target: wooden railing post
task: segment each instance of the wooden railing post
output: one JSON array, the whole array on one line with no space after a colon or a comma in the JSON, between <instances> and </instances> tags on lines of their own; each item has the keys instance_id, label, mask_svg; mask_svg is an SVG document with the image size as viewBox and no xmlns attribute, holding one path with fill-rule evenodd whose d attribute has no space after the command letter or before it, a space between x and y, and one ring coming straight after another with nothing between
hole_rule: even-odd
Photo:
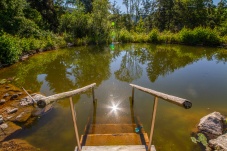
<instances>
[{"instance_id":1,"label":"wooden railing post","mask_svg":"<svg viewBox=\"0 0 227 151\"><path fill-rule=\"evenodd\" d=\"M158 97L155 97L154 100L153 111L152 115L151 128L149 142L148 147L148 151L150 151L151 147L152 140L154 128L155 122L156 113L157 109L158 101Z\"/></svg>"},{"instance_id":2,"label":"wooden railing post","mask_svg":"<svg viewBox=\"0 0 227 151\"><path fill-rule=\"evenodd\" d=\"M70 104L72 116L73 120L74 128L75 133L78 146L79 151L81 151L81 143L80 145L78 130L76 122L76 114L74 110L73 104L72 97L70 97Z\"/></svg>"},{"instance_id":3,"label":"wooden railing post","mask_svg":"<svg viewBox=\"0 0 227 151\"><path fill-rule=\"evenodd\" d=\"M134 87L132 87L132 106L134 103Z\"/></svg>"},{"instance_id":4,"label":"wooden railing post","mask_svg":"<svg viewBox=\"0 0 227 151\"><path fill-rule=\"evenodd\" d=\"M95 98L94 87L92 87L92 93L93 99L93 103L95 103Z\"/></svg>"}]
</instances>

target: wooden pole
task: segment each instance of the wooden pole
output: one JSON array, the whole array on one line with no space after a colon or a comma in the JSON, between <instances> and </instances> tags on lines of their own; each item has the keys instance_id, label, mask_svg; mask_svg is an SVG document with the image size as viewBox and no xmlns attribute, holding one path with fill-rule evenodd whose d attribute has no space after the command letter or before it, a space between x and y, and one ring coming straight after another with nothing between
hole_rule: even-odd
<instances>
[{"instance_id":1,"label":"wooden pole","mask_svg":"<svg viewBox=\"0 0 227 151\"><path fill-rule=\"evenodd\" d=\"M93 103L95 103L95 98L94 87L92 87L92 93L93 99Z\"/></svg>"},{"instance_id":2,"label":"wooden pole","mask_svg":"<svg viewBox=\"0 0 227 151\"><path fill-rule=\"evenodd\" d=\"M149 142L148 147L148 151L150 151L151 147L152 140L153 136L154 127L156 114L158 102L158 97L155 97L154 100L153 111L152 115L151 128Z\"/></svg>"},{"instance_id":3,"label":"wooden pole","mask_svg":"<svg viewBox=\"0 0 227 151\"><path fill-rule=\"evenodd\" d=\"M142 91L150 94L154 96L158 97L171 103L173 103L180 106L186 108L184 109L188 109L192 107L192 103L189 101L185 99L170 95L156 91L155 91L151 89L145 88L137 85L131 84L130 84L131 86L136 88Z\"/></svg>"},{"instance_id":4,"label":"wooden pole","mask_svg":"<svg viewBox=\"0 0 227 151\"><path fill-rule=\"evenodd\" d=\"M95 83L88 85L84 87L71 91L61 93L53 95L43 98L37 102L37 106L41 108L43 108L47 105L60 99L62 99L66 98L71 97L79 93L84 92L91 88L92 88L97 84Z\"/></svg>"},{"instance_id":5,"label":"wooden pole","mask_svg":"<svg viewBox=\"0 0 227 151\"><path fill-rule=\"evenodd\" d=\"M134 103L134 87L132 87L132 106Z\"/></svg>"},{"instance_id":6,"label":"wooden pole","mask_svg":"<svg viewBox=\"0 0 227 151\"><path fill-rule=\"evenodd\" d=\"M74 110L73 104L72 97L68 98L70 99L70 104L72 116L73 120L74 128L75 133L78 146L79 151L81 151L81 143L80 145L78 130L76 122L76 112Z\"/></svg>"}]
</instances>

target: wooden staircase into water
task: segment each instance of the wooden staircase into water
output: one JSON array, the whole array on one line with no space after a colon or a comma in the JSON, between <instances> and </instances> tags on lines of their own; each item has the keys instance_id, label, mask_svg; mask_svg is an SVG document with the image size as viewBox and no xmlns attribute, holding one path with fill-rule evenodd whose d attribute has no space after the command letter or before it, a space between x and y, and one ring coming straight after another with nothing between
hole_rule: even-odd
<instances>
[{"instance_id":1,"label":"wooden staircase into water","mask_svg":"<svg viewBox=\"0 0 227 151\"><path fill-rule=\"evenodd\" d=\"M76 120L76 116L72 99L72 95L73 96L79 93L84 92L90 89L92 90L93 101L95 112L96 110L94 90L95 82L82 88L71 91L61 93L50 96L37 101L37 107L43 108L47 105L56 101L60 99L66 98L70 98L70 104L76 139L78 147L75 148L75 151L155 151L155 148L152 144L151 146L153 134L155 121L156 113L158 102L158 98L159 98L187 109L191 108L192 104L191 102L185 99L163 93L139 86L138 85L130 84L132 88L132 94L131 101L132 109L134 102L134 90L135 88L146 93L150 94L154 96L154 102L152 116L150 136L149 139L147 134L142 128L139 132L135 132L135 128L141 127L141 123L134 123L136 122L125 124L108 124L106 123L102 124L98 124L94 122L94 124L88 123L85 129L85 134L79 138L78 130ZM134 116L134 111L130 114ZM128 121L126 119L124 122Z\"/></svg>"},{"instance_id":2,"label":"wooden staircase into water","mask_svg":"<svg viewBox=\"0 0 227 151\"><path fill-rule=\"evenodd\" d=\"M148 145L149 141L147 133L146 134L142 127L138 133L135 132L135 128L139 125L133 124L92 124L86 128L85 132L87 132L87 134L81 136L80 143L82 147L82 151L134 151L132 150L139 151L147 151L146 146ZM151 151L155 151L155 149L153 145ZM74 150L77 151L77 148Z\"/></svg>"}]
</instances>

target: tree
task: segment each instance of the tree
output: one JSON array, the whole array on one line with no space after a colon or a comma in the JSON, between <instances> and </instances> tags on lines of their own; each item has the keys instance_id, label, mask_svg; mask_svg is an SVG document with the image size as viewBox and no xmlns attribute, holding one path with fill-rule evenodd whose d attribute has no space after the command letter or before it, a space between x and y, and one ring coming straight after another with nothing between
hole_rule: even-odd
<instances>
[{"instance_id":1,"label":"tree","mask_svg":"<svg viewBox=\"0 0 227 151\"><path fill-rule=\"evenodd\" d=\"M110 32L110 26L108 18L110 13L109 14L110 5L108 1L109 0L94 0L92 4L93 4L93 8L91 16L91 19L89 23L90 23L91 27L91 33L92 37L97 44L101 42L105 42L102 40L108 40L109 30Z\"/></svg>"},{"instance_id":2,"label":"tree","mask_svg":"<svg viewBox=\"0 0 227 151\"><path fill-rule=\"evenodd\" d=\"M17 25L18 25L16 17L24 17L24 15L23 11L27 5L26 0L1 0L0 3L0 30L2 30L11 34L14 34L17 30Z\"/></svg>"},{"instance_id":3,"label":"tree","mask_svg":"<svg viewBox=\"0 0 227 151\"><path fill-rule=\"evenodd\" d=\"M49 30L57 31L58 25L59 27L59 22L56 11L54 7L54 3L53 0L27 0L29 3L31 7L32 8L37 10L41 14L45 25L45 29L51 29Z\"/></svg>"},{"instance_id":4,"label":"tree","mask_svg":"<svg viewBox=\"0 0 227 151\"><path fill-rule=\"evenodd\" d=\"M84 5L85 9L85 10L87 13L91 13L92 11L92 6L93 8L92 4L94 0L80 0L80 2Z\"/></svg>"}]
</instances>

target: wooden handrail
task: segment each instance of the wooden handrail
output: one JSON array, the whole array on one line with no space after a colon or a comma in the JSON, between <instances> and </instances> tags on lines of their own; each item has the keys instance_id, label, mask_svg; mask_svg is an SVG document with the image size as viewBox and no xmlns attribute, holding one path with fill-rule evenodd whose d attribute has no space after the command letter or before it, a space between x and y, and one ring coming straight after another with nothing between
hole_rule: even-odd
<instances>
[{"instance_id":1,"label":"wooden handrail","mask_svg":"<svg viewBox=\"0 0 227 151\"><path fill-rule=\"evenodd\" d=\"M185 99L170 95L163 93L150 89L139 86L134 84L130 84L133 88L137 88L137 89L150 94L157 97L167 101L174 104L178 105L186 109L190 109L192 107L192 103L189 101ZM135 94L132 94L132 98L134 95Z\"/></svg>"},{"instance_id":2,"label":"wooden handrail","mask_svg":"<svg viewBox=\"0 0 227 151\"><path fill-rule=\"evenodd\" d=\"M170 95L156 91L133 84L130 84L131 87L132 85L132 105L134 101L134 88L138 88L137 89L152 95L155 96L154 101L152 116L151 127L149 142L148 147L148 151L152 150L151 149L151 146L153 135L156 114L158 102L158 98L160 98L167 101L171 103L173 103L180 106L186 108L184 109L188 109L192 107L192 103L189 101L185 99Z\"/></svg>"},{"instance_id":3,"label":"wooden handrail","mask_svg":"<svg viewBox=\"0 0 227 151\"><path fill-rule=\"evenodd\" d=\"M43 108L47 105L56 101L60 99L62 99L66 98L71 97L79 93L87 91L88 89L92 88L93 98L93 102L95 101L94 98L95 98L94 95L94 88L96 85L96 83L91 84L84 87L74 90L70 91L57 94L53 95L43 98L42 99L37 101L37 105L39 108Z\"/></svg>"}]
</instances>

